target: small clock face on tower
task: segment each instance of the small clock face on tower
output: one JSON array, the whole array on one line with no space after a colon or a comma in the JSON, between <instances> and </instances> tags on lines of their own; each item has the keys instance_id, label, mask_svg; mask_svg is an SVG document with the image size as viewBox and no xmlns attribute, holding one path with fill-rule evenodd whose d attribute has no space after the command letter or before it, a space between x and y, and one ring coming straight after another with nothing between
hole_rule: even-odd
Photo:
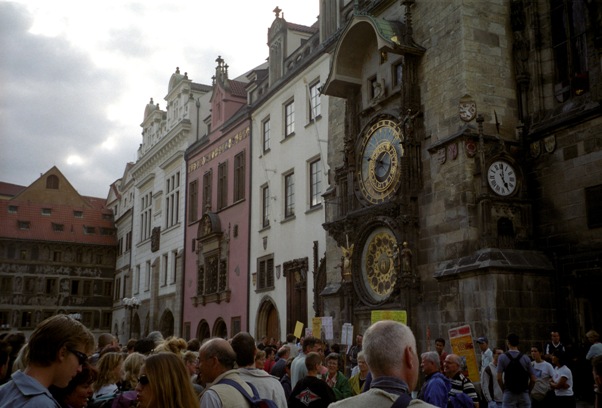
<instances>
[{"instance_id":1,"label":"small clock face on tower","mask_svg":"<svg viewBox=\"0 0 602 408\"><path fill-rule=\"evenodd\" d=\"M358 185L363 198L371 204L377 204L388 200L397 192L401 179L401 172L400 159L403 154L401 129L393 120L381 120L370 127L361 140L358 152Z\"/></svg>"},{"instance_id":2,"label":"small clock face on tower","mask_svg":"<svg viewBox=\"0 0 602 408\"><path fill-rule=\"evenodd\" d=\"M513 166L508 162L501 160L497 160L490 164L487 174L488 183L493 192L501 196L508 196L512 194L516 191L518 181L516 172Z\"/></svg>"}]
</instances>

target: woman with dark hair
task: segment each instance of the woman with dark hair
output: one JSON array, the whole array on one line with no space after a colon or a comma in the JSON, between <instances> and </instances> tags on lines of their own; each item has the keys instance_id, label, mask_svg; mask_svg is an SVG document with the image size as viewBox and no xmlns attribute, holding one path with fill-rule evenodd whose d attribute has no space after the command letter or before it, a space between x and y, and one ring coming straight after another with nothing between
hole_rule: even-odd
<instances>
[{"instance_id":1,"label":"woman with dark hair","mask_svg":"<svg viewBox=\"0 0 602 408\"><path fill-rule=\"evenodd\" d=\"M137 396L139 403L139 408L199 408L200 402L194 391L191 381L183 361L181 357L171 352L164 352L149 356L140 370L140 374L136 388Z\"/></svg>"},{"instance_id":2,"label":"woman with dark hair","mask_svg":"<svg viewBox=\"0 0 602 408\"><path fill-rule=\"evenodd\" d=\"M550 382L550 387L554 390L556 397L554 406L558 408L576 408L576 403L573 391L573 376L571 371L566 364L567 360L564 352L560 350L555 350L552 356L552 362L555 367L553 379Z\"/></svg>"},{"instance_id":3,"label":"woman with dark hair","mask_svg":"<svg viewBox=\"0 0 602 408\"><path fill-rule=\"evenodd\" d=\"M86 408L89 400L93 394L92 384L97 380L97 370L87 362L82 365L82 369L69 383L66 388L60 388L52 385L49 390L57 402L64 408Z\"/></svg>"}]
</instances>

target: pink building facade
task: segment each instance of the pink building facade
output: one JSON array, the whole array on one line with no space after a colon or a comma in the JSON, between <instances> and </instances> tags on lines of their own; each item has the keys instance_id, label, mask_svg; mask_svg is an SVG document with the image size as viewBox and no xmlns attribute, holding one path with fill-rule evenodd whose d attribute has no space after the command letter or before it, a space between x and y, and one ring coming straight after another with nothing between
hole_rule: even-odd
<instances>
[{"instance_id":1,"label":"pink building facade","mask_svg":"<svg viewBox=\"0 0 602 408\"><path fill-rule=\"evenodd\" d=\"M250 195L250 123L247 107L245 83L228 79L228 67L219 56L213 83L213 93L211 101L211 115L205 120L209 127L209 133L190 146L186 152L187 171L186 178L187 186L183 312L183 334L185 338L231 337L238 332L247 330L248 290L249 279L248 254Z\"/></svg>"}]
</instances>

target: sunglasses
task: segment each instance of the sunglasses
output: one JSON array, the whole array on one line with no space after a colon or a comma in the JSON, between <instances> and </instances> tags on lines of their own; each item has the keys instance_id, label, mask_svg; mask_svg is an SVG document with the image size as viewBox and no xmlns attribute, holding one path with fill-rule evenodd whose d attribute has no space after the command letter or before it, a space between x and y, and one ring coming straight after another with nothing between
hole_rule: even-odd
<instances>
[{"instance_id":1,"label":"sunglasses","mask_svg":"<svg viewBox=\"0 0 602 408\"><path fill-rule=\"evenodd\" d=\"M141 385L145 386L149 384L149 380L147 376L145 375L140 375L142 376L138 377L138 381Z\"/></svg>"},{"instance_id":2,"label":"sunglasses","mask_svg":"<svg viewBox=\"0 0 602 408\"><path fill-rule=\"evenodd\" d=\"M78 358L79 365L83 365L87 362L88 358L88 357L86 354L74 349L68 348L67 350L76 356L77 360Z\"/></svg>"}]
</instances>

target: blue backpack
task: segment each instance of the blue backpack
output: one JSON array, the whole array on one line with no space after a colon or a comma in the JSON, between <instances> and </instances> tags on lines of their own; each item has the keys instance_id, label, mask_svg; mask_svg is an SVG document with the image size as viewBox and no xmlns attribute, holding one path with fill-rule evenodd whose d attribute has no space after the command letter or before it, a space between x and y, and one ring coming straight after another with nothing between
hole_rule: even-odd
<instances>
[{"instance_id":1,"label":"blue backpack","mask_svg":"<svg viewBox=\"0 0 602 408\"><path fill-rule=\"evenodd\" d=\"M470 397L463 392L461 393L455 393L449 395L447 407L450 408L474 408L474 403Z\"/></svg>"},{"instance_id":2,"label":"blue backpack","mask_svg":"<svg viewBox=\"0 0 602 408\"><path fill-rule=\"evenodd\" d=\"M261 408L278 408L276 404L273 400L267 399L263 399L259 397L257 389L251 383L247 382L247 384L251 389L253 393L253 397L243 389L241 385L234 381L229 379L222 379L217 383L223 383L231 386L238 390L251 404L252 407Z\"/></svg>"}]
</instances>

